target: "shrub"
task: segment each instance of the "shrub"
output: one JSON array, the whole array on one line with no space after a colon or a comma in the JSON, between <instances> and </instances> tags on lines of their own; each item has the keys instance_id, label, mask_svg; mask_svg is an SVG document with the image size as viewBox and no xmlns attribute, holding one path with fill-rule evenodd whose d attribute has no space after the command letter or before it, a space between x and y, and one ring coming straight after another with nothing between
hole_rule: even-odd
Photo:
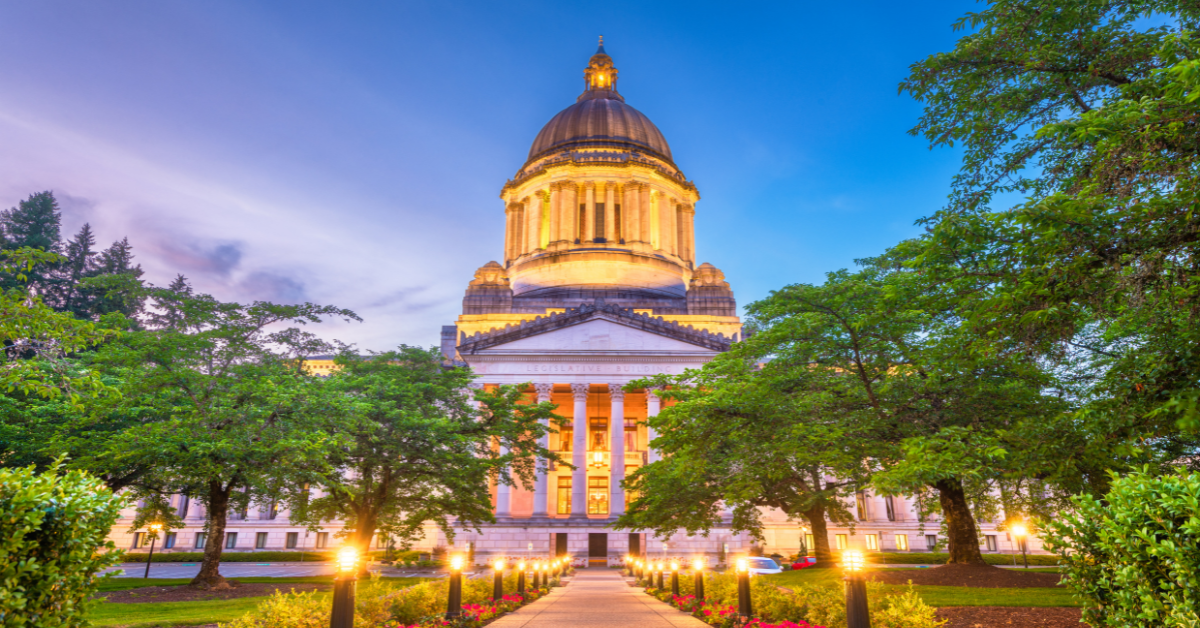
<instances>
[{"instance_id":1,"label":"shrub","mask_svg":"<svg viewBox=\"0 0 1200 628\"><path fill-rule=\"evenodd\" d=\"M1075 497L1073 512L1064 513L1061 520L1048 524L1048 547L1058 554L1063 565L1064 582L1086 601L1082 619L1093 626L1195 626L1200 609L1200 474L1152 477L1145 473L1136 473L1114 481L1104 503L1089 496Z\"/></svg>"},{"instance_id":2,"label":"shrub","mask_svg":"<svg viewBox=\"0 0 1200 628\"><path fill-rule=\"evenodd\" d=\"M0 625L13 628L66 628L87 625L84 616L89 599L97 588L96 573L119 560L120 552L97 552L113 548L106 539L119 514L121 503L98 479L76 470L58 476L59 465L40 475L31 468L0 469Z\"/></svg>"}]
</instances>

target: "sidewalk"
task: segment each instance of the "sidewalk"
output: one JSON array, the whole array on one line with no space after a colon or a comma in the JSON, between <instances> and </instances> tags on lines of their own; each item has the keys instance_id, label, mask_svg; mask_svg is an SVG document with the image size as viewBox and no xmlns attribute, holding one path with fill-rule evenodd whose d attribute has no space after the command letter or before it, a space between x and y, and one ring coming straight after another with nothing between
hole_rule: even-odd
<instances>
[{"instance_id":1,"label":"sidewalk","mask_svg":"<svg viewBox=\"0 0 1200 628\"><path fill-rule=\"evenodd\" d=\"M617 570L599 569L580 569L565 587L555 589L544 598L498 619L488 628L559 628L566 626L581 628L703 628L707 624L645 594L638 588L630 587Z\"/></svg>"}]
</instances>

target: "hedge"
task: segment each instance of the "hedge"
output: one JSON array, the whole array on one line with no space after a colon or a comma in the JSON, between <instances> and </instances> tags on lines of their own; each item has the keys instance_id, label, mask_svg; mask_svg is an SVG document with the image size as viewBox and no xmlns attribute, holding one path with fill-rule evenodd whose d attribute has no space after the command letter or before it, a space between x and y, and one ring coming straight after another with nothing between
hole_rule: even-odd
<instances>
[{"instance_id":1,"label":"hedge","mask_svg":"<svg viewBox=\"0 0 1200 628\"><path fill-rule=\"evenodd\" d=\"M97 574L121 558L107 538L123 504L101 481L77 470L59 476L56 464L50 471L36 474L32 468L0 469L0 626L7 628L74 628L88 625L84 618L90 598L97 588Z\"/></svg>"},{"instance_id":2,"label":"hedge","mask_svg":"<svg viewBox=\"0 0 1200 628\"><path fill-rule=\"evenodd\" d=\"M268 551L227 551L222 554L221 563L248 562L253 563L264 562L335 562L337 552L324 550L303 552L293 551ZM203 559L203 552L162 552L156 551L151 559L152 563L200 563ZM146 562L148 552L144 551L126 552L123 557L126 563ZM401 552L397 551L392 553L395 561L414 561L419 553L415 551ZM380 550L369 553L373 560L384 560L386 551Z\"/></svg>"},{"instance_id":3,"label":"hedge","mask_svg":"<svg viewBox=\"0 0 1200 628\"><path fill-rule=\"evenodd\" d=\"M1061 556L1065 584L1086 601L1082 619L1095 628L1132 626L1195 627L1200 613L1200 473L1154 477L1142 472L1115 479L1103 502L1087 495L1073 498L1074 508L1048 527L1047 546Z\"/></svg>"}]
</instances>

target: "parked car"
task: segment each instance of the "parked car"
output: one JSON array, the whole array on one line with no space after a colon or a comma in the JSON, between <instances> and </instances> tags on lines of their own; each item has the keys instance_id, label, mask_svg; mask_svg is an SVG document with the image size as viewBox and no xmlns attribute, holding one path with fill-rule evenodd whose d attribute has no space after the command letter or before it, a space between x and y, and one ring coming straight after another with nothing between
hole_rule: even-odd
<instances>
[{"instance_id":1,"label":"parked car","mask_svg":"<svg viewBox=\"0 0 1200 628\"><path fill-rule=\"evenodd\" d=\"M750 557L746 559L748 562L748 571L751 576L767 574L777 574L782 572L780 565L774 560L770 558L760 557Z\"/></svg>"}]
</instances>

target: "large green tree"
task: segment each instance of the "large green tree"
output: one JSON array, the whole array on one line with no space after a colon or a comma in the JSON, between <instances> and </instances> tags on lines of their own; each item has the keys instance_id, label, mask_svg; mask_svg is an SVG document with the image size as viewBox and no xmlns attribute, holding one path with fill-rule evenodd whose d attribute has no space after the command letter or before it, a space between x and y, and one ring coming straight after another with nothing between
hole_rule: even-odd
<instances>
[{"instance_id":1,"label":"large green tree","mask_svg":"<svg viewBox=\"0 0 1200 628\"><path fill-rule=\"evenodd\" d=\"M329 345L297 327L332 317L358 319L352 312L330 306L222 303L206 295L195 295L181 278L168 289L151 289L143 330L129 330L99 350L96 361L122 371L122 398L113 411L141 418L139 423L125 428L97 462L119 468L140 467L149 469L134 491L154 512L166 493L183 493L199 499L206 507L208 539L201 568L192 584L211 587L225 584L218 571L229 514L245 512L252 503L265 504L283 487L317 480L328 467L326 454L338 437L329 431L329 416L343 416L345 396L334 392L300 366L304 356L329 350Z\"/></svg>"},{"instance_id":2,"label":"large green tree","mask_svg":"<svg viewBox=\"0 0 1200 628\"><path fill-rule=\"evenodd\" d=\"M961 145L965 156L948 205L926 221L932 233L900 254L931 282L976 284L976 290L961 292L963 314L980 351L1025 352L1054 364L1077 383L1081 407L1074 420L1089 437L1065 453L1068 459L1084 460L1074 486L1100 496L1108 490L1105 469L1195 462L1200 414L1200 270L1197 257L1200 235L1197 192L1200 150L1200 5L1158 0L1000 0L960 23L971 30L953 49L918 62L900 88L925 104L925 113L914 130L936 146Z\"/></svg>"},{"instance_id":3,"label":"large green tree","mask_svg":"<svg viewBox=\"0 0 1200 628\"><path fill-rule=\"evenodd\" d=\"M532 489L536 461L549 459L568 464L538 443L548 430L555 406L549 403L529 403L523 386L501 386L493 390L470 391L472 375L469 369L444 365L440 350L401 346L399 350L364 356L343 352L336 358L339 369L327 378L326 387L352 401L349 414L329 429L336 429L346 440L327 454L331 470L319 484L320 493L310 496L305 488L292 484L290 504L293 520L316 525L331 518L344 520L350 543L365 551L376 533L404 542L420 535L425 524L433 521L452 537L451 523L460 528L493 521L489 482L496 478L508 484L519 482Z\"/></svg>"}]
</instances>

